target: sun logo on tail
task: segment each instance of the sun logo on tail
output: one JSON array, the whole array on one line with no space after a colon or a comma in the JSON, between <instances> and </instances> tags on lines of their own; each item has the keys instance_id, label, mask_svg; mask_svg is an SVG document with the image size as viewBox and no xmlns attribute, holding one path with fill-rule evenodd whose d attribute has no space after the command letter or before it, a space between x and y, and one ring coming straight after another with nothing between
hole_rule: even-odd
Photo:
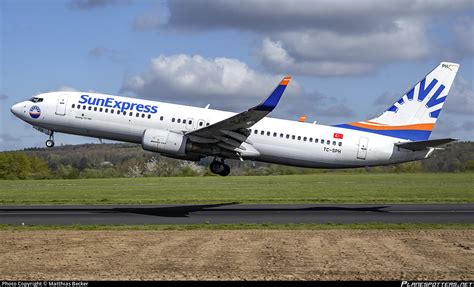
<instances>
[{"instance_id":1,"label":"sun logo on tail","mask_svg":"<svg viewBox=\"0 0 474 287\"><path fill-rule=\"evenodd\" d=\"M429 98L428 96L433 90L436 85L437 87L438 81L436 78L433 78L430 83L426 86L426 77L419 84L414 87L407 93L390 107L387 111L397 113L402 111L401 107L406 104L410 102L414 105L418 106L417 102L425 102L425 108L428 109L429 115L432 118L438 118L440 112L443 104L446 99L446 95L440 97L440 96L445 88L444 84L440 84L433 94ZM413 109L406 107L404 108L409 112L413 112Z\"/></svg>"}]
</instances>

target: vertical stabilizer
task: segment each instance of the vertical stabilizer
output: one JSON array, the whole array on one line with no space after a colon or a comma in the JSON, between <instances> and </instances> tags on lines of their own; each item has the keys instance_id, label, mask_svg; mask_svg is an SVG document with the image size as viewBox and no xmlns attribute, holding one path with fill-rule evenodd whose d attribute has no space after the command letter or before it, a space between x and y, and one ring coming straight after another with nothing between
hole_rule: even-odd
<instances>
[{"instance_id":1,"label":"vertical stabilizer","mask_svg":"<svg viewBox=\"0 0 474 287\"><path fill-rule=\"evenodd\" d=\"M427 140L440 114L459 67L459 64L446 62L442 62L404 95L379 116L370 120L339 125L341 127L376 133L399 138L411 140Z\"/></svg>"}]
</instances>

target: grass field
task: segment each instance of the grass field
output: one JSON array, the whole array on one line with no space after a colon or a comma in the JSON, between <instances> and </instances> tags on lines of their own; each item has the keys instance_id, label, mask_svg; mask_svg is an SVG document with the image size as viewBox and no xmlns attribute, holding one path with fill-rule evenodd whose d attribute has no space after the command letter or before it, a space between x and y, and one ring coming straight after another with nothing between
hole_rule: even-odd
<instances>
[{"instance_id":1,"label":"grass field","mask_svg":"<svg viewBox=\"0 0 474 287\"><path fill-rule=\"evenodd\" d=\"M474 203L474 177L473 173L451 174L370 174L324 173L322 174L279 176L231 177L162 177L152 178L116 179L46 180L0 181L0 204L7 205L12 204L191 204L236 202L241 203L455 203Z\"/></svg>"}]
</instances>

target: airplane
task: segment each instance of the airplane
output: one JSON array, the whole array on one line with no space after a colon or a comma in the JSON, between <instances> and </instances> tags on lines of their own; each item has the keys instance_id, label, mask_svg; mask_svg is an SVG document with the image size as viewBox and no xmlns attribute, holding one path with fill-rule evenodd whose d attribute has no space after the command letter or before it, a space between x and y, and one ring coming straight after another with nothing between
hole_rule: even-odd
<instances>
[{"instance_id":1,"label":"airplane","mask_svg":"<svg viewBox=\"0 0 474 287\"><path fill-rule=\"evenodd\" d=\"M45 146L54 147L54 132L64 133L140 144L144 150L155 152L164 156L183 160L198 161L206 157L213 157L210 167L211 172L223 176L229 175L230 167L225 163L226 159L248 160L310 168L349 168L391 165L429 158L438 146L457 140L452 138L428 139L441 111L459 67L456 63L442 62L379 116L369 120L333 125L324 125L266 117L276 108L290 80L291 76L285 76L270 95L258 105L240 113L210 109L209 105L203 108L88 92L52 92L40 94L12 106L11 113L49 136Z\"/></svg>"}]
</instances>

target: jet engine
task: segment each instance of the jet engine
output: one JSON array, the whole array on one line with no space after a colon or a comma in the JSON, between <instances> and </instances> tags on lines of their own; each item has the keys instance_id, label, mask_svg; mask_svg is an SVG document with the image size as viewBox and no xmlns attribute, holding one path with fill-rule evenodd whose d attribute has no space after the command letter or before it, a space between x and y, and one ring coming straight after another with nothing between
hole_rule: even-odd
<instances>
[{"instance_id":1,"label":"jet engine","mask_svg":"<svg viewBox=\"0 0 474 287\"><path fill-rule=\"evenodd\" d=\"M142 146L144 150L166 154L173 155L186 155L186 150L185 152L187 139L184 135L164 130L158 129L147 129L144 133L142 139Z\"/></svg>"}]
</instances>

